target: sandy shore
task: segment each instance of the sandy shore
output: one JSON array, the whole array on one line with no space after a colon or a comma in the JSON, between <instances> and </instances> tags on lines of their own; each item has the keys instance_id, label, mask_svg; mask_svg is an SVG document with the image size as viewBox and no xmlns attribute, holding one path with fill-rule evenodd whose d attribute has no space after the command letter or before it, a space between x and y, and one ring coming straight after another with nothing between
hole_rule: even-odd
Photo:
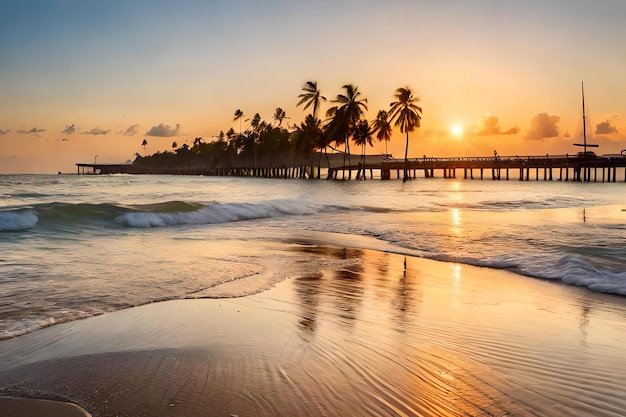
<instances>
[{"instance_id":1,"label":"sandy shore","mask_svg":"<svg viewBox=\"0 0 626 417\"><path fill-rule=\"evenodd\" d=\"M0 342L0 395L5 396L71 401L95 416L369 416L484 416L488 415L617 416L626 409L626 303L623 298L592 293L584 289L523 277L500 271L408 258L405 272L403 256L370 251L342 249L342 255L356 259L349 270L326 270L312 276L291 279L266 292L240 299L207 299L161 302L51 327L21 337ZM25 402L21 405L50 411L50 404ZM8 411L8 400L0 400L0 410ZM11 410L18 410L21 404L13 402Z\"/></svg>"},{"instance_id":2,"label":"sandy shore","mask_svg":"<svg viewBox=\"0 0 626 417\"><path fill-rule=\"evenodd\" d=\"M89 417L90 415L85 410L74 404L66 402L35 399L29 399L9 397L0 397L0 409L4 417L48 417L52 416L59 417Z\"/></svg>"}]
</instances>

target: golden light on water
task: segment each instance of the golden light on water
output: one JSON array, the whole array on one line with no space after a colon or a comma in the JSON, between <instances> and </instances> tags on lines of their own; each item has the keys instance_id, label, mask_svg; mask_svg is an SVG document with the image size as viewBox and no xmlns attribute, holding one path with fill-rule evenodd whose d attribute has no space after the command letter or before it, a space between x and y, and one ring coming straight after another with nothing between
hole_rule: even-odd
<instances>
[{"instance_id":1,"label":"golden light on water","mask_svg":"<svg viewBox=\"0 0 626 417\"><path fill-rule=\"evenodd\" d=\"M451 210L452 224L457 227L461 225L461 223L460 210L456 208Z\"/></svg>"}]
</instances>

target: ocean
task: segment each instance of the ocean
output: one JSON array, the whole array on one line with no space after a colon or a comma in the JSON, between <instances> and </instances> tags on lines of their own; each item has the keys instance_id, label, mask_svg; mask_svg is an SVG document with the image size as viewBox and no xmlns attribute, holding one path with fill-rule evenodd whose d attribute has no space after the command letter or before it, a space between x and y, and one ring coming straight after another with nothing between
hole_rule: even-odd
<instances>
[{"instance_id":1,"label":"ocean","mask_svg":"<svg viewBox=\"0 0 626 417\"><path fill-rule=\"evenodd\" d=\"M0 175L0 339L7 339L55 324L164 300L199 298L234 298L259 293L288 278L309 276L324 268L347 269L360 260L340 254L343 248L366 249L514 272L528 279L552 280L594 291L626 296L626 185L622 183L584 183L549 181L506 181L423 178L407 182L371 180L363 181L290 180L228 177L99 175Z\"/></svg>"}]
</instances>

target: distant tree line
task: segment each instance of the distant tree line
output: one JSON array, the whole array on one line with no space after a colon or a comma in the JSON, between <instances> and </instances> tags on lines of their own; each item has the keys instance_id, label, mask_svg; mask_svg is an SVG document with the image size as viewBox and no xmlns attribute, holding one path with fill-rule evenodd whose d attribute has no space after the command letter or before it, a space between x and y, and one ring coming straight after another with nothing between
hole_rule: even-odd
<instances>
[{"instance_id":1,"label":"distant tree line","mask_svg":"<svg viewBox=\"0 0 626 417\"><path fill-rule=\"evenodd\" d=\"M134 163L139 166L160 167L243 167L266 168L307 164L320 166L322 155L328 155L328 149L344 153L344 166L353 164L349 159L351 142L359 148L364 161L366 146L373 146L374 140L385 141L385 150L392 134L392 123L406 136L405 161L408 165L409 132L420 126L422 109L416 103L420 100L409 87L398 88L388 110L380 110L374 120L369 121L364 118L368 100L361 97L361 93L357 87L351 84L344 85L341 93L331 100L332 105L327 109L323 120L318 117L322 103L328 101L320 92L316 81L309 81L304 84L296 106L312 110L300 124L283 124L288 117L281 107L276 108L271 121L264 121L258 112L249 120L240 108L235 111L233 121L239 121L239 133L232 128L225 133L221 131L216 140L206 141L199 137L195 138L193 145L172 143L172 151L166 151L144 156L137 153ZM148 141L144 139L141 145L145 148ZM405 180L409 177L405 167ZM318 161L312 160L317 153Z\"/></svg>"}]
</instances>

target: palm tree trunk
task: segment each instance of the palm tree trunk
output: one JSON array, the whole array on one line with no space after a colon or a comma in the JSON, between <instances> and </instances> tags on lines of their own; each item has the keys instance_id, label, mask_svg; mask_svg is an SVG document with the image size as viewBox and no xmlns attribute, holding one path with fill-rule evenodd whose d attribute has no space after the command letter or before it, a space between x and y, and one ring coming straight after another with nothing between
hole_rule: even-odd
<instances>
[{"instance_id":1,"label":"palm tree trunk","mask_svg":"<svg viewBox=\"0 0 626 417\"><path fill-rule=\"evenodd\" d=\"M325 157L326 157L327 167L327 172L330 172L330 163L327 151L327 147L325 145L324 149ZM319 175L321 176L321 171Z\"/></svg>"},{"instance_id":2,"label":"palm tree trunk","mask_svg":"<svg viewBox=\"0 0 626 417\"><path fill-rule=\"evenodd\" d=\"M318 161L318 170L316 178L319 179L320 179L321 173L321 165L322 155L322 151L320 148L320 151Z\"/></svg>"},{"instance_id":3,"label":"palm tree trunk","mask_svg":"<svg viewBox=\"0 0 626 417\"><path fill-rule=\"evenodd\" d=\"M403 182L409 181L407 180L409 179L408 172L408 154L409 138L409 134L407 130L406 134L406 138L405 157L405 162L404 175Z\"/></svg>"},{"instance_id":4,"label":"palm tree trunk","mask_svg":"<svg viewBox=\"0 0 626 417\"><path fill-rule=\"evenodd\" d=\"M346 147L348 154L348 167L349 165L350 169L348 169L348 179L351 180L352 178L352 158L350 158L350 138L348 138L348 133L346 133Z\"/></svg>"},{"instance_id":5,"label":"palm tree trunk","mask_svg":"<svg viewBox=\"0 0 626 417\"><path fill-rule=\"evenodd\" d=\"M348 142L347 133L345 134L344 147L343 165L342 174L342 180L346 179L345 178L346 161L346 157L348 154Z\"/></svg>"},{"instance_id":6,"label":"palm tree trunk","mask_svg":"<svg viewBox=\"0 0 626 417\"><path fill-rule=\"evenodd\" d=\"M362 176L363 174L362 180L364 181L366 180L365 176L366 172L365 169L365 161L366 149L366 145L364 142L362 149L362 159L361 157L362 163Z\"/></svg>"}]
</instances>

